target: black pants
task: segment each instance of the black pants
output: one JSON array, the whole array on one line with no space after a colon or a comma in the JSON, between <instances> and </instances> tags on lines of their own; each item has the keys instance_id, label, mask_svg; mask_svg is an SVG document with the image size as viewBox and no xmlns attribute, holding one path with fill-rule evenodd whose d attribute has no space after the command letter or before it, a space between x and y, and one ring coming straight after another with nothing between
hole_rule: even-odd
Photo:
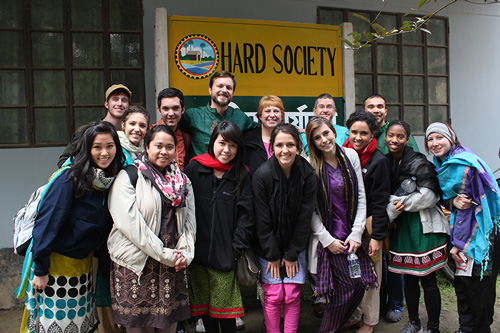
<instances>
[{"instance_id":1,"label":"black pants","mask_svg":"<svg viewBox=\"0 0 500 333\"><path fill-rule=\"evenodd\" d=\"M211 317L207 314L202 316L203 322L207 333L216 333L220 332L227 333L236 333L236 320L234 319L220 319ZM219 323L220 325L220 329L222 330L219 330Z\"/></svg>"},{"instance_id":2,"label":"black pants","mask_svg":"<svg viewBox=\"0 0 500 333\"><path fill-rule=\"evenodd\" d=\"M439 289L437 285L435 271L429 274L421 277L407 274L404 275L404 282L406 302L410 320L420 323L419 314L419 303L420 293L419 280L424 292L424 300L428 317L427 329L433 332L439 332L439 320L441 308L441 298Z\"/></svg>"},{"instance_id":3,"label":"black pants","mask_svg":"<svg viewBox=\"0 0 500 333\"><path fill-rule=\"evenodd\" d=\"M496 300L496 281L500 265L500 241L497 240L494 245L495 250L493 254L493 262L492 275L483 277L481 281L480 276L475 274L471 277L455 276L454 283L455 291L457 298L457 307L459 318L460 329L464 332L485 333L491 332L490 327L493 321L495 298ZM479 273L481 268L475 267L474 271Z\"/></svg>"}]
</instances>

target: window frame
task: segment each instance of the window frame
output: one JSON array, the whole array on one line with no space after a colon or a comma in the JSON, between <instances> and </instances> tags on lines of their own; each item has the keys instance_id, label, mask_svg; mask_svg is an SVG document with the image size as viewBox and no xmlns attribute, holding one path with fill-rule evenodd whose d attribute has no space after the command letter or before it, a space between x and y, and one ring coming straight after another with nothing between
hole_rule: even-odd
<instances>
[{"instance_id":1,"label":"window frame","mask_svg":"<svg viewBox=\"0 0 500 333\"><path fill-rule=\"evenodd\" d=\"M398 113L399 119L405 120L408 107L423 107L424 112L423 119L423 131L411 131L415 135L424 135L426 129L430 122L430 108L436 106L442 106L446 107L446 122L450 123L450 90L449 35L449 21L447 17L435 16L435 20L442 20L444 24L445 45L429 45L427 33L419 32L422 36L421 43L407 42L403 41L403 33L392 38L396 40L387 41L383 39L378 40L372 43L368 46L371 50L371 71L355 71L355 76L360 75L371 75L372 94L379 94L379 88L378 86L380 78L386 76L397 76L399 80L398 95L399 93L399 101L395 101L387 100L386 106L388 109L393 108L398 108ZM365 16L369 18L373 21L377 15L391 15L396 17L396 25L401 27L404 20L415 17L415 14L405 17L403 13L370 11L353 9L317 6L317 24L331 24L322 22L322 11L333 11L342 13L343 22L350 22L349 17L351 13L357 13ZM383 45L393 45L397 46L398 68L398 72L379 72L377 59L378 55L378 47ZM423 53L422 66L423 64L422 73L404 73L404 47L409 46L421 47ZM405 77L423 77L423 102L405 102ZM446 103L431 103L429 93L429 78L445 78L447 83L446 92ZM428 61L429 49L444 49L446 56L445 74L435 74L429 73ZM357 110L363 109L362 101L366 96L356 96L355 104Z\"/></svg>"},{"instance_id":2,"label":"window frame","mask_svg":"<svg viewBox=\"0 0 500 333\"><path fill-rule=\"evenodd\" d=\"M139 83L140 91L133 92L133 98L134 104L146 105L145 86L145 79L143 21L144 12L143 5L143 0L137 0L137 6L141 9L137 14L138 30L123 30L111 29L112 14L110 8L112 0L100 0L101 10L101 27L97 29L72 28L72 14L71 9L72 1L62 0L62 29L32 28L31 9L31 0L22 0L20 23L19 27L0 27L0 32L22 32L23 59L24 64L20 66L12 66L0 63L0 71L22 71L24 75L24 85L25 103L14 105L0 105L0 110L25 110L26 120L25 128L26 142L18 143L0 143L0 148L24 148L65 146L70 140L77 127L75 109L80 108L102 108L102 117L105 117L104 98L105 90L114 83L128 84L124 82L116 82L112 80L113 71L134 72L140 72L143 81ZM63 43L62 47L64 64L60 66L35 66L33 59L33 46L32 33L63 33ZM34 77L36 71L50 71L59 70L64 71L64 85L65 91L64 104L35 104L35 84ZM66 138L62 141L36 142L36 110L48 108L64 108L66 116L65 124L60 126L66 126ZM78 66L73 63L73 37L75 33L88 34L98 34L102 36L102 66ZM97 93L103 98L101 103L84 104L75 102L74 89L74 71L98 71L102 73L104 91ZM112 66L110 38L112 34L129 35L137 35L140 46L138 57L141 63L136 66ZM141 100L137 100L138 95Z\"/></svg>"}]
</instances>

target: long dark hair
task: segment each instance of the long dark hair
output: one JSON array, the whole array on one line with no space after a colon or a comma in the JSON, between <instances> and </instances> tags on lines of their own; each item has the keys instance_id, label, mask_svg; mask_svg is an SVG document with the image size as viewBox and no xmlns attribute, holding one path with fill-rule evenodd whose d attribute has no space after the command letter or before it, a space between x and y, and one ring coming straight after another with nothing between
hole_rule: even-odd
<instances>
[{"instance_id":1,"label":"long dark hair","mask_svg":"<svg viewBox=\"0 0 500 333\"><path fill-rule=\"evenodd\" d=\"M116 148L116 154L114 159L105 171L108 175L113 176L117 174L120 171L125 160L118 136L114 127L107 121L100 120L90 123L85 127L82 135L77 143L76 148L71 157L71 163L73 187L75 197L80 197L88 193L94 189L93 185L94 175L92 167L98 167L92 162L91 152L93 141L98 134L111 134Z\"/></svg>"},{"instance_id":2,"label":"long dark hair","mask_svg":"<svg viewBox=\"0 0 500 333\"><path fill-rule=\"evenodd\" d=\"M240 195L248 174L245 170L245 148L243 134L239 127L233 122L225 120L217 125L212 133L208 148L208 154L214 158L215 158L213 146L219 134L220 134L225 141L233 141L237 146L237 154L231 162L231 166L228 171L236 178L236 191L235 198L238 199Z\"/></svg>"}]
</instances>

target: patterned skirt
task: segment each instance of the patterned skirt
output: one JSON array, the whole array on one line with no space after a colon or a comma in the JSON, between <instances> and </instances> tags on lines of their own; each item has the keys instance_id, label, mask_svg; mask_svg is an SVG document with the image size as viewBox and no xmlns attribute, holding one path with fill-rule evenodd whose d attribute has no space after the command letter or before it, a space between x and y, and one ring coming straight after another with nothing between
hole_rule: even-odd
<instances>
[{"instance_id":1,"label":"patterned skirt","mask_svg":"<svg viewBox=\"0 0 500 333\"><path fill-rule=\"evenodd\" d=\"M51 253L50 258L49 281L45 290L41 293L33 289L31 285L34 275L34 269L32 268L27 286L25 310L23 321L26 325L20 329L25 332L45 332L50 333L54 332L81 333L94 332L98 324L98 318L95 306L94 289L92 278L92 254L83 259L73 259L57 253Z\"/></svg>"},{"instance_id":2,"label":"patterned skirt","mask_svg":"<svg viewBox=\"0 0 500 333\"><path fill-rule=\"evenodd\" d=\"M397 229L390 242L389 261L388 269L392 272L402 274L409 274L417 276L424 276L439 269L447 264L448 256L448 236L443 233L433 233L425 234L424 235L419 212L404 212L396 219Z\"/></svg>"},{"instance_id":3,"label":"patterned skirt","mask_svg":"<svg viewBox=\"0 0 500 333\"><path fill-rule=\"evenodd\" d=\"M191 307L191 312L193 316L199 316L207 314L214 318L227 319L242 317L244 316L244 310L239 286L236 278L235 271L225 272L194 263L189 266L190 272L190 286L189 291Z\"/></svg>"},{"instance_id":4,"label":"patterned skirt","mask_svg":"<svg viewBox=\"0 0 500 333\"><path fill-rule=\"evenodd\" d=\"M188 286L186 268L176 273L175 268L164 265L152 258L148 258L143 273L140 278L130 270L114 263L110 278L113 315L114 322L128 328L149 327L164 329L170 327L173 323L190 318L190 313L188 297Z\"/></svg>"}]
</instances>

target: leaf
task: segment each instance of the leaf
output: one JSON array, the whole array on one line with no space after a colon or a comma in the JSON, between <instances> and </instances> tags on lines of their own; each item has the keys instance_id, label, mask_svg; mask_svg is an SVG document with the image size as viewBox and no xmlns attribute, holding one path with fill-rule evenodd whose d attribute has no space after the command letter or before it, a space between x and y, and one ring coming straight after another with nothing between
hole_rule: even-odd
<instances>
[{"instance_id":1,"label":"leaf","mask_svg":"<svg viewBox=\"0 0 500 333\"><path fill-rule=\"evenodd\" d=\"M403 23L403 27L402 25L401 29L406 28L413 28L414 26L414 22L412 21L404 21Z\"/></svg>"},{"instance_id":2,"label":"leaf","mask_svg":"<svg viewBox=\"0 0 500 333\"><path fill-rule=\"evenodd\" d=\"M374 40L374 34L369 32L364 32L364 37L371 42L375 41Z\"/></svg>"},{"instance_id":3,"label":"leaf","mask_svg":"<svg viewBox=\"0 0 500 333\"><path fill-rule=\"evenodd\" d=\"M429 2L429 0L420 0L418 4L418 8L420 8Z\"/></svg>"},{"instance_id":4,"label":"leaf","mask_svg":"<svg viewBox=\"0 0 500 333\"><path fill-rule=\"evenodd\" d=\"M416 11L416 9L412 9L412 10L404 14L403 15L403 16L407 16L412 14L412 13Z\"/></svg>"},{"instance_id":5,"label":"leaf","mask_svg":"<svg viewBox=\"0 0 500 333\"><path fill-rule=\"evenodd\" d=\"M371 23L372 28L376 31L378 35L383 36L387 35L386 29L381 25L377 23L373 23L372 25Z\"/></svg>"},{"instance_id":6,"label":"leaf","mask_svg":"<svg viewBox=\"0 0 500 333\"><path fill-rule=\"evenodd\" d=\"M366 22L370 23L371 21L370 19L362 15L355 13L353 13L354 16Z\"/></svg>"},{"instance_id":7,"label":"leaf","mask_svg":"<svg viewBox=\"0 0 500 333\"><path fill-rule=\"evenodd\" d=\"M360 41L362 36L358 33L356 32L353 36L353 42L356 43Z\"/></svg>"},{"instance_id":8,"label":"leaf","mask_svg":"<svg viewBox=\"0 0 500 333\"><path fill-rule=\"evenodd\" d=\"M341 38L342 41L350 46L350 47L354 48L354 46L352 42L351 41L347 39Z\"/></svg>"},{"instance_id":9,"label":"leaf","mask_svg":"<svg viewBox=\"0 0 500 333\"><path fill-rule=\"evenodd\" d=\"M431 31L427 30L429 29L422 28L420 28L418 29L429 34L432 34Z\"/></svg>"}]
</instances>

